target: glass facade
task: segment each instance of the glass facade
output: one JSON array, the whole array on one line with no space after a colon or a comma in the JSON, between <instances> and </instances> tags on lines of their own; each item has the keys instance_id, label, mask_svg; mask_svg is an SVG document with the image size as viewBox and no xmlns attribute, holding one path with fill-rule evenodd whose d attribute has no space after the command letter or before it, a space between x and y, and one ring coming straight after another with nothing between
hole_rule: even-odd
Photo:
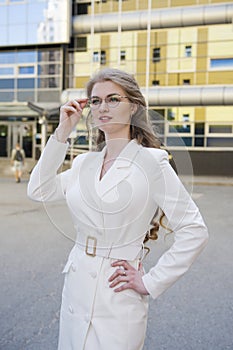
<instances>
[{"instance_id":1,"label":"glass facade","mask_svg":"<svg viewBox=\"0 0 233 350\"><path fill-rule=\"evenodd\" d=\"M0 0L0 46L25 45L33 44L62 43L68 43L70 34L69 30L70 16L70 0L24 0L16 1Z\"/></svg>"},{"instance_id":2,"label":"glass facade","mask_svg":"<svg viewBox=\"0 0 233 350\"><path fill-rule=\"evenodd\" d=\"M51 48L49 49L19 50L9 51L0 51L0 102L30 101L33 102L58 102L60 98L60 94L62 89L62 57L60 48ZM54 92L50 96L48 92Z\"/></svg>"}]
</instances>

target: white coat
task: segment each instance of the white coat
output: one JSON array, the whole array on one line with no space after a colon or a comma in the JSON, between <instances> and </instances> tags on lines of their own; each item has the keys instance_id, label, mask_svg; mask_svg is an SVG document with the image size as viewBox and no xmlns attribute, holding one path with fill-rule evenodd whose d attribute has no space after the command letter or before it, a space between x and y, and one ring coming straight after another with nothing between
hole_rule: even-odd
<instances>
[{"instance_id":1,"label":"white coat","mask_svg":"<svg viewBox=\"0 0 233 350\"><path fill-rule=\"evenodd\" d=\"M154 214L159 207L165 212L168 222L168 227L174 231L175 240L171 248L165 252L155 266L143 275L143 282L152 298L156 298L185 273L206 244L208 235L207 230L199 211L168 162L167 151L143 147L133 140L128 143L104 177L100 181L100 173L106 149L100 152L89 152L75 158L71 169L57 175L57 171L64 160L68 145L59 142L52 136L49 140L39 162L32 172L28 187L28 194L32 199L40 201L53 201L65 198L71 213L77 233L77 241L69 256L68 261L64 269L65 277L60 318L59 350L140 350L143 346L146 329L148 305L148 297L129 289L116 294L109 286L108 279L115 269L110 264L117 259L124 259L137 269L140 260L142 243Z\"/></svg>"}]
</instances>

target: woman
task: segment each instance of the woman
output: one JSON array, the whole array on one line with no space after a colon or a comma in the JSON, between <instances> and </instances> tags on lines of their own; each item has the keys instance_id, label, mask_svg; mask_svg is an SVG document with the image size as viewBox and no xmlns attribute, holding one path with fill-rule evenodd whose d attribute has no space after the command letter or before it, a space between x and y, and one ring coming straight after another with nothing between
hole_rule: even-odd
<instances>
[{"instance_id":1,"label":"woman","mask_svg":"<svg viewBox=\"0 0 233 350\"><path fill-rule=\"evenodd\" d=\"M136 81L131 75L116 69L106 69L101 71L87 83L87 99L70 101L61 107L60 122L54 134L49 140L43 153L31 176L28 188L28 194L32 199L42 201L53 201L65 198L73 218L74 225L77 232L77 238L64 269L65 277L60 318L59 350L140 350L143 346L146 330L148 306L148 295L155 299L185 273L206 244L208 235L207 230L199 211L169 164L167 152L159 148L159 143L147 121L146 104ZM88 101L91 113L91 124L98 130L97 151L85 153L75 158L71 169L59 174L56 173L64 159L68 147L67 139L79 120ZM174 232L175 241L171 248L163 254L155 266L145 274L141 263L144 253L143 242L151 236L151 223L159 209L165 214L168 227Z\"/></svg>"}]
</instances>

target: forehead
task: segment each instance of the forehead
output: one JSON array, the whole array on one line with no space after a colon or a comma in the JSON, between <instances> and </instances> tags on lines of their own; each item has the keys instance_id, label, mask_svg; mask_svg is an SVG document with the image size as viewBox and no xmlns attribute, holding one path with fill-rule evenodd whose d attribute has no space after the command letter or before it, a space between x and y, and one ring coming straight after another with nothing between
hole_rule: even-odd
<instances>
[{"instance_id":1,"label":"forehead","mask_svg":"<svg viewBox=\"0 0 233 350\"><path fill-rule=\"evenodd\" d=\"M92 91L91 95L94 96L105 97L111 94L112 94L116 93L120 95L124 95L125 93L124 89L122 88L117 84L111 81L106 81L104 82L99 82L94 85Z\"/></svg>"}]
</instances>

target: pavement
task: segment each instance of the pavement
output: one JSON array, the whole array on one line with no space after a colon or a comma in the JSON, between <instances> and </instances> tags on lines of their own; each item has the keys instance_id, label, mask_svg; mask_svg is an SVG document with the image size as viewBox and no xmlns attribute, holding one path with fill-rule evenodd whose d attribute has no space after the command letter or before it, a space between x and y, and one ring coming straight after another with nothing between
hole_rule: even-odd
<instances>
[{"instance_id":1,"label":"pavement","mask_svg":"<svg viewBox=\"0 0 233 350\"><path fill-rule=\"evenodd\" d=\"M63 280L61 272L73 243L75 237L69 214L63 202L44 204L31 201L25 196L30 170L35 164L28 163L21 184L16 184L9 163L0 161L0 190L1 196L0 217L1 221L0 240L0 346L0 350L56 350L59 324L59 313ZM183 177L182 180L189 190L201 211L209 230L210 238L208 245L187 273L157 300L150 299L150 307L146 340L143 350L233 350L233 334L232 330L233 310L233 262L232 258L233 244L233 218L232 213L233 179L225 177ZM144 264L146 270L153 266L162 254L172 243L172 235L165 235L161 232L159 239L149 244L151 251Z\"/></svg>"}]
</instances>

